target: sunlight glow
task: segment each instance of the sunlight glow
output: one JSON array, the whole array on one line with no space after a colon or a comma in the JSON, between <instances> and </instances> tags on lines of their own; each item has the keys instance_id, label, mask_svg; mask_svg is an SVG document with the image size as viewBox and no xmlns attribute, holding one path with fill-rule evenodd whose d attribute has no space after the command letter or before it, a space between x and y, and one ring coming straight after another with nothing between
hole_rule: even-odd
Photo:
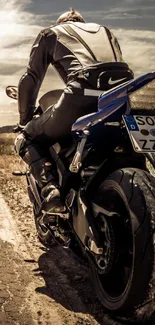
<instances>
[{"instance_id":1,"label":"sunlight glow","mask_svg":"<svg viewBox=\"0 0 155 325\"><path fill-rule=\"evenodd\" d=\"M10 10L12 11L4 10L0 10L0 37L4 37L8 35L13 35L18 34L19 26L17 22L18 20L18 14L16 10Z\"/></svg>"}]
</instances>

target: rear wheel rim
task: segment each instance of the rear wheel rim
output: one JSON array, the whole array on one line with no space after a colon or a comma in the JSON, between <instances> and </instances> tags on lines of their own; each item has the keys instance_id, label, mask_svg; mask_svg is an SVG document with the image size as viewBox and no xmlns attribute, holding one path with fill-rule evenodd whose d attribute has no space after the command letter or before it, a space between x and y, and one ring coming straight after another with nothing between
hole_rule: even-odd
<instances>
[{"instance_id":1,"label":"rear wheel rim","mask_svg":"<svg viewBox=\"0 0 155 325\"><path fill-rule=\"evenodd\" d=\"M96 270L95 273L101 291L107 301L112 301L116 303L123 299L129 289L131 283L133 270L134 252L134 244L132 232L131 218L131 214L129 209L128 204L119 187L118 184L114 185L105 186L102 192L102 206L110 211L116 212L119 216L120 219L115 220L115 225L114 227L116 239L115 245L117 245L117 249L115 246L115 256L113 264L111 270L107 274L103 275ZM98 204L101 205L101 203Z\"/></svg>"}]
</instances>

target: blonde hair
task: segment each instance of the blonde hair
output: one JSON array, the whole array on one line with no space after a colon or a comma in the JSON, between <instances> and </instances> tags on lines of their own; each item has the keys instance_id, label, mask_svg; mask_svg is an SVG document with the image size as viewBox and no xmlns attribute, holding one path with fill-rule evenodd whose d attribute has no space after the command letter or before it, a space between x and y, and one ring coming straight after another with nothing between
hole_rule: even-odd
<instances>
[{"instance_id":1,"label":"blonde hair","mask_svg":"<svg viewBox=\"0 0 155 325\"><path fill-rule=\"evenodd\" d=\"M85 23L84 19L80 13L73 8L69 8L71 9L69 11L64 13L57 19L56 23L59 24L63 23L64 22L70 21L77 22L81 22Z\"/></svg>"}]
</instances>

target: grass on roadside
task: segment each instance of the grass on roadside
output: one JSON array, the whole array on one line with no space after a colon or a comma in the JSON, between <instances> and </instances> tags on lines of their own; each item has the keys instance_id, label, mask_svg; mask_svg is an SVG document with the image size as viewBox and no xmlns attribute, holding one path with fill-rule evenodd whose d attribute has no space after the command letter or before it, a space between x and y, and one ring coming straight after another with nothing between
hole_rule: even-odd
<instances>
[{"instance_id":1,"label":"grass on roadside","mask_svg":"<svg viewBox=\"0 0 155 325\"><path fill-rule=\"evenodd\" d=\"M17 136L16 134L12 133L0 133L0 155L15 155L14 144L15 139Z\"/></svg>"},{"instance_id":2,"label":"grass on roadside","mask_svg":"<svg viewBox=\"0 0 155 325\"><path fill-rule=\"evenodd\" d=\"M9 173L11 173L16 170L20 171L20 170L24 171L26 166L24 162L22 160L15 152L14 147L14 143L15 139L17 136L17 134L11 133L0 133L0 168L1 172L5 170L6 172L8 169Z\"/></svg>"}]
</instances>

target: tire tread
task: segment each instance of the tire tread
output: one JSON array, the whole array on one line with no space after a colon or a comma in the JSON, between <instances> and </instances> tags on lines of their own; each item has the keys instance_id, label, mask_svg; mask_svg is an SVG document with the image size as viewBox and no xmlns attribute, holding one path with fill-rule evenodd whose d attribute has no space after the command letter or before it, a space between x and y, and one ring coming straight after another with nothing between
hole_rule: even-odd
<instances>
[{"instance_id":1,"label":"tire tread","mask_svg":"<svg viewBox=\"0 0 155 325\"><path fill-rule=\"evenodd\" d=\"M154 244L155 238L155 187L155 178L147 172L136 168L124 168L114 172L108 177L107 182L111 180L117 183L123 191L133 216L137 222L134 226L134 234L136 249L134 273L133 281L129 295L124 304L117 312L132 312L136 320L148 319L154 310L154 303L153 299L155 294L155 248ZM97 196L101 199L102 195L101 194L106 181L103 181L99 188Z\"/></svg>"}]
</instances>

